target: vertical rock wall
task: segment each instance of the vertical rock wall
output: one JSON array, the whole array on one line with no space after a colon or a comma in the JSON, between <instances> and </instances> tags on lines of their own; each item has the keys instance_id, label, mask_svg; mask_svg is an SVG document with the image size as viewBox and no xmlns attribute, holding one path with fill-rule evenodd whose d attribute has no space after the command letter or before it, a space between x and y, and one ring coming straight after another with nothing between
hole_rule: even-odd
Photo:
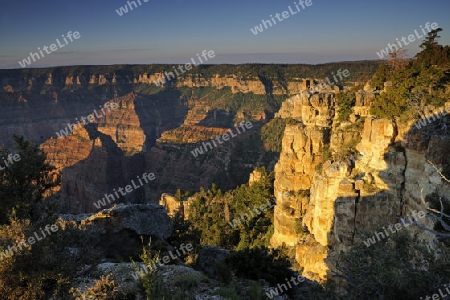
<instances>
[{"instance_id":1,"label":"vertical rock wall","mask_svg":"<svg viewBox=\"0 0 450 300\"><path fill-rule=\"evenodd\" d=\"M284 244L295 248L297 262L304 268L303 276L315 280L326 280L331 272L338 252L347 250L353 245L361 242L362 233L372 234L377 229L399 222L397 216L409 216L414 211L426 211L421 199L432 193L443 195L449 195L448 188L434 169L426 160L432 161L441 170L448 162L446 158L450 150L450 138L436 130L431 136L403 124L400 129L394 121L374 119L369 116L364 121L355 119L354 122L364 122L363 129L359 130L358 124L334 123L335 107L334 94L302 92L284 102L276 117L297 119L298 124L287 126L284 134L280 159L275 168L275 196L277 200L274 217L275 230L271 242L273 248ZM358 105L354 113L364 116L368 114L367 108L375 95L358 95ZM349 155L342 157L337 156L352 140L356 145L357 155ZM410 227L423 239L430 243L433 237L429 233ZM427 217L419 221L424 225L433 227L433 220ZM331 153L325 154L328 146Z\"/></svg>"}]
</instances>

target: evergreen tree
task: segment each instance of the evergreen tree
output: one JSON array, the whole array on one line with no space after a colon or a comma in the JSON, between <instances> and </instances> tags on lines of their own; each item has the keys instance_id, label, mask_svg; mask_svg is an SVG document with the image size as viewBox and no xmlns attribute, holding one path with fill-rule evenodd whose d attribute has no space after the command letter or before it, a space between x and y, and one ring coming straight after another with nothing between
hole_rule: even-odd
<instances>
[{"instance_id":1,"label":"evergreen tree","mask_svg":"<svg viewBox=\"0 0 450 300\"><path fill-rule=\"evenodd\" d=\"M382 64L377 70L374 75L371 83L372 87L376 88L378 90L383 90L384 88L384 81L385 83L388 79L388 76L389 70L386 64Z\"/></svg>"},{"instance_id":2,"label":"evergreen tree","mask_svg":"<svg viewBox=\"0 0 450 300\"><path fill-rule=\"evenodd\" d=\"M371 114L380 118L407 120L411 117L415 118L420 114L416 111L413 111L415 107L422 107L426 105L441 106L448 98L447 91L450 80L449 69L450 71L450 50L449 46L443 47L437 43L438 33L443 30L440 28L431 31L421 45L422 51L416 55L415 60L405 68L401 67L393 67L390 74L385 77L386 70L381 67L376 73L373 81L376 86L381 88L381 83L385 78L391 81L392 85L387 92L382 92L373 102L370 110ZM411 99L414 99L419 92L422 97L419 103L415 103L416 105L411 106Z\"/></svg>"},{"instance_id":3,"label":"evergreen tree","mask_svg":"<svg viewBox=\"0 0 450 300\"><path fill-rule=\"evenodd\" d=\"M21 219L30 218L33 220L39 219L37 215L33 215L33 209L56 187L60 185L61 179L60 174L54 171L57 169L46 162L46 154L35 144L29 141L25 141L23 137L15 136L13 138L16 145L16 151L13 155L17 155L21 158L0 171L0 224L5 224L12 213ZM9 154L13 154L10 149L0 149L1 156L6 158Z\"/></svg>"}]
</instances>

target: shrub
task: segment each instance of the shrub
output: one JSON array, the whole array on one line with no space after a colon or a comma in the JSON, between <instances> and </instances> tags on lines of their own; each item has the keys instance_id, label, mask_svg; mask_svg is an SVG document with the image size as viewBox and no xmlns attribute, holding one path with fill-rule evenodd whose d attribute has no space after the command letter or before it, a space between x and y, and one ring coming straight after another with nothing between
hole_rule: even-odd
<instances>
[{"instance_id":1,"label":"shrub","mask_svg":"<svg viewBox=\"0 0 450 300\"><path fill-rule=\"evenodd\" d=\"M336 103L339 108L338 109L338 120L341 121L347 121L349 118L352 112L352 108L353 108L356 102L356 96L354 92L349 92L345 93L343 92L336 95Z\"/></svg>"},{"instance_id":2,"label":"shrub","mask_svg":"<svg viewBox=\"0 0 450 300\"><path fill-rule=\"evenodd\" d=\"M108 274L106 277L102 275L99 280L95 280L95 284L91 287L85 287L87 288L84 292L80 288L76 289L71 289L72 294L76 300L87 299L120 299L125 296L120 293L118 288L115 283L112 274Z\"/></svg>"},{"instance_id":3,"label":"shrub","mask_svg":"<svg viewBox=\"0 0 450 300\"><path fill-rule=\"evenodd\" d=\"M181 277L176 281L179 286L180 284L180 289L173 291L168 290L163 283L162 278L158 276L158 268L156 267L160 253L153 254L151 242L149 242L148 245L143 247L143 251L140 257L146 267L144 272L140 270L136 263L132 259L133 266L136 272L140 274L139 283L141 285L149 299L160 299L183 300L190 300L194 298L187 295L186 296L185 289L196 285L200 281L205 279L205 277L193 277L187 276Z\"/></svg>"},{"instance_id":4,"label":"shrub","mask_svg":"<svg viewBox=\"0 0 450 300\"><path fill-rule=\"evenodd\" d=\"M341 278L345 278L346 285L344 287L347 293L344 299L414 299L420 295L435 294L439 284L450 282L450 257L449 249L441 246L441 252L438 259L428 251L423 243L405 233L399 232L386 239L382 240L368 247L363 244L354 246L347 252L340 255L337 264Z\"/></svg>"},{"instance_id":5,"label":"shrub","mask_svg":"<svg viewBox=\"0 0 450 300\"><path fill-rule=\"evenodd\" d=\"M263 299L263 292L262 288L260 284L255 282L252 282L248 288L247 291L247 295L249 296L250 300L259 300Z\"/></svg>"},{"instance_id":6,"label":"shrub","mask_svg":"<svg viewBox=\"0 0 450 300\"><path fill-rule=\"evenodd\" d=\"M325 145L325 146L321 148L319 154L322 156L321 161L315 168L315 171L319 173L322 173L323 169L323 166L325 162L332 159L333 157L333 155L329 145Z\"/></svg>"},{"instance_id":7,"label":"shrub","mask_svg":"<svg viewBox=\"0 0 450 300\"><path fill-rule=\"evenodd\" d=\"M157 275L157 268L154 267L158 264L159 254L152 254L151 247L151 242L149 242L148 245L143 247L143 253L139 256L143 262L145 264L146 268L145 272L140 271L135 262L132 261L135 271L141 274L140 280L146 294L152 298L160 296L164 291L162 287L162 283L161 279Z\"/></svg>"},{"instance_id":8,"label":"shrub","mask_svg":"<svg viewBox=\"0 0 450 300\"><path fill-rule=\"evenodd\" d=\"M60 298L66 297L69 284L74 277L77 263L72 257L67 257L67 252L65 252L65 245L60 236L62 232L55 232L30 246L15 253L7 259L2 259L0 265L0 298L13 300L16 299L47 299L51 296L56 296ZM4 225L0 226L0 248L6 249L8 245L17 245L17 242L27 237L32 236L33 232L39 232L39 228L45 226L39 223L34 225L28 220L21 220L12 218L9 225Z\"/></svg>"},{"instance_id":9,"label":"shrub","mask_svg":"<svg viewBox=\"0 0 450 300\"><path fill-rule=\"evenodd\" d=\"M298 219L296 219L295 224L295 233L301 235L299 234L303 234L303 229L302 220L304 219L300 218Z\"/></svg>"},{"instance_id":10,"label":"shrub","mask_svg":"<svg viewBox=\"0 0 450 300\"><path fill-rule=\"evenodd\" d=\"M407 111L408 103L408 99L401 94L398 90L390 90L385 93L381 93L373 102L370 108L370 113L378 118L382 118L390 120L394 118L402 115L402 113Z\"/></svg>"},{"instance_id":11,"label":"shrub","mask_svg":"<svg viewBox=\"0 0 450 300\"><path fill-rule=\"evenodd\" d=\"M370 193L374 193L378 190L377 186L373 183L371 183L364 181L364 183L363 187L366 192Z\"/></svg>"},{"instance_id":12,"label":"shrub","mask_svg":"<svg viewBox=\"0 0 450 300\"><path fill-rule=\"evenodd\" d=\"M261 129L261 138L264 144L264 148L268 151L277 152L281 152L282 148L282 140L284 132L286 125L289 121L288 119L274 118L264 125Z\"/></svg>"},{"instance_id":13,"label":"shrub","mask_svg":"<svg viewBox=\"0 0 450 300\"><path fill-rule=\"evenodd\" d=\"M182 244L186 244L190 243L194 245L200 245L200 239L201 231L197 229L191 221L185 220L183 215L178 211L172 219L173 229L172 236L167 240L172 246L177 247ZM192 253L188 254L192 256Z\"/></svg>"},{"instance_id":14,"label":"shrub","mask_svg":"<svg viewBox=\"0 0 450 300\"><path fill-rule=\"evenodd\" d=\"M241 299L237 293L233 290L229 288L221 288L214 293L219 296L224 297L227 299L232 300L239 300Z\"/></svg>"},{"instance_id":15,"label":"shrub","mask_svg":"<svg viewBox=\"0 0 450 300\"><path fill-rule=\"evenodd\" d=\"M254 280L263 279L272 284L278 283L279 278L287 278L291 276L292 272L290 269L291 265L289 260L283 255L280 250L270 250L267 248L261 247L257 247L251 249L247 248L232 254L225 259L225 263L229 265L236 275L236 276Z\"/></svg>"},{"instance_id":16,"label":"shrub","mask_svg":"<svg viewBox=\"0 0 450 300\"><path fill-rule=\"evenodd\" d=\"M334 161L343 161L347 160L353 153L353 155L357 153L356 146L360 141L360 138L356 139L352 139L346 143L342 145L341 146L334 155Z\"/></svg>"},{"instance_id":17,"label":"shrub","mask_svg":"<svg viewBox=\"0 0 450 300\"><path fill-rule=\"evenodd\" d=\"M448 71L449 69L450 52L448 46L444 47L438 44L436 40L439 37L436 31L431 31L421 45L422 51L417 54L415 59L407 67L393 70L385 77L386 70L384 67L379 69L374 79L375 85L380 86L382 80L387 79L392 82L392 87L387 91L380 94L371 105L370 112L371 114L380 118L391 119L397 118L401 121L405 121L409 120L408 115L411 114L411 109L416 110L424 105L431 104L438 106L442 105L448 98L446 95L446 85L450 79ZM413 98L417 95L418 91L422 91L417 103L411 107Z\"/></svg>"},{"instance_id":18,"label":"shrub","mask_svg":"<svg viewBox=\"0 0 450 300\"><path fill-rule=\"evenodd\" d=\"M214 267L214 270L217 275L217 279L221 282L228 284L232 281L233 275L231 270L228 265L223 262L217 262Z\"/></svg>"},{"instance_id":19,"label":"shrub","mask_svg":"<svg viewBox=\"0 0 450 300\"><path fill-rule=\"evenodd\" d=\"M385 83L388 79L388 72L389 72L388 68L386 64L381 64L373 76L371 84L371 86L377 89L378 90L383 90L384 88L384 81Z\"/></svg>"},{"instance_id":20,"label":"shrub","mask_svg":"<svg viewBox=\"0 0 450 300\"><path fill-rule=\"evenodd\" d=\"M320 153L322 156L322 162L325 162L332 159L332 152L329 145L325 145L320 151Z\"/></svg>"},{"instance_id":21,"label":"shrub","mask_svg":"<svg viewBox=\"0 0 450 300\"><path fill-rule=\"evenodd\" d=\"M193 287L197 287L200 282L208 281L208 279L205 275L201 274L203 275L186 274L179 277L175 279L175 285L179 287L183 290L186 290Z\"/></svg>"}]
</instances>

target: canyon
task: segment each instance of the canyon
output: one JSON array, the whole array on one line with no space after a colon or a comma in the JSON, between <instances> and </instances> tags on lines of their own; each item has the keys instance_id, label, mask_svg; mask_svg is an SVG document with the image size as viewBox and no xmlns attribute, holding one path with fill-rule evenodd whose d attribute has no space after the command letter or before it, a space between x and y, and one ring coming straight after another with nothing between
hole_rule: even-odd
<instances>
[{"instance_id":1,"label":"canyon","mask_svg":"<svg viewBox=\"0 0 450 300\"><path fill-rule=\"evenodd\" d=\"M294 251L297 263L303 267L303 277L322 282L336 271L333 266L339 252L361 242L365 233L373 234L376 229L398 221L398 217L427 209L422 199L436 195L444 195L450 191L432 165L441 169L446 166L450 139L437 131L432 135L414 127L412 122L402 124L370 116L369 107L379 93L368 85L356 93L356 102L348 121L340 121L336 97L343 90L349 90L354 83L343 86L327 86L318 92L311 89L323 79L315 76L288 80L273 79L259 74L249 75L188 73L157 88L153 83L164 76L162 66L152 66L148 72L134 73L122 70L92 74L88 68L77 67L31 70L27 74L14 70L0 70L0 79L3 89L0 93L0 100L4 108L0 113L0 142L7 147L12 147L11 135L18 134L37 143L47 154L47 158L62 174L62 186L55 194L62 199L61 212L75 214L99 212L94 204L108 193L146 172L155 174L156 180L119 199L124 203L162 203L172 216L181 206L172 196L176 190L197 191L217 182L223 190L231 189L255 176L254 169L262 165L275 172L274 233L270 241L273 247L285 245ZM263 145L250 146L254 139L260 140L259 131L271 118L289 120L284 131L280 153L268 157ZM253 121L254 127L223 146L197 158L190 154L200 143L225 132L242 121ZM108 102L115 102L118 107L65 137L57 138L54 133L81 116L86 115ZM267 97L267 102L279 101L280 106L272 111L261 105L253 109L242 107L230 111L221 101L235 95ZM418 230L419 237L431 245L435 242L432 235ZM424 218L421 224L432 227L434 223L428 218ZM250 150L251 155L242 155L243 149ZM358 155L350 154L349 149L356 149Z\"/></svg>"},{"instance_id":2,"label":"canyon","mask_svg":"<svg viewBox=\"0 0 450 300\"><path fill-rule=\"evenodd\" d=\"M157 180L141 190L123 197L122 201L136 203L157 202L162 193L173 192L178 188L185 190L197 190L201 187L206 188L215 182L228 189L246 181L254 166L262 163L264 149L258 146L254 149L262 154L245 160L237 154L234 145L246 143L251 133L246 133L200 159L194 159L190 154L198 142L207 140L244 120L254 120L256 131L270 118L270 112L263 106L254 109L246 108L233 111L221 108L217 102L226 100L227 95L246 95L264 97L292 94L308 88L314 79L289 81L271 80L258 73L251 75L188 73L167 83L164 87L156 87L153 82L162 76L164 66L154 65L144 72L144 66L80 67L65 67L45 69L0 70L0 81L2 85L0 100L4 108L0 113L0 141L6 147L13 147L12 134L21 135L38 144L47 154L49 162L62 172L62 186L58 192L63 199L62 208L65 212L76 213L97 212L93 204L109 192L145 172L155 172ZM86 116L109 102L117 104L117 108L97 118L82 128L77 125L72 134L59 139L55 133L71 124L76 124L79 116ZM196 91L211 91L199 96L195 95Z\"/></svg>"}]
</instances>

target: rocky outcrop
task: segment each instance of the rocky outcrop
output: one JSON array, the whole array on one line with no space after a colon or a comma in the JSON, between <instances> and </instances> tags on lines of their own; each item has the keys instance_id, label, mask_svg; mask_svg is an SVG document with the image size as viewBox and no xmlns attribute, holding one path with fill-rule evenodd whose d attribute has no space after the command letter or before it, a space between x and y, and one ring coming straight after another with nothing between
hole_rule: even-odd
<instances>
[{"instance_id":1,"label":"rocky outcrop","mask_svg":"<svg viewBox=\"0 0 450 300\"><path fill-rule=\"evenodd\" d=\"M226 67L226 73L222 67L208 67L217 70L204 72L203 68L192 68L188 73L176 73L172 65L151 65L147 66L118 66L110 68L107 72L102 67L90 67L82 68L78 67L50 68L37 72L22 73L22 71L0 71L0 82L4 85L10 84L16 91L39 94L46 94L54 90L58 92L65 91L91 91L95 86L108 97L133 91L133 87L150 86L163 88L168 87L184 88L205 87L213 87L217 89L229 88L232 93L252 93L260 95L294 95L306 90L313 90L315 85L320 86L319 92L339 92L338 86L329 87L327 80L316 78L293 78L287 79L282 76L268 76L257 70L263 66L251 67L246 71L242 72L239 67ZM315 72L312 68L310 72Z\"/></svg>"},{"instance_id":2,"label":"rocky outcrop","mask_svg":"<svg viewBox=\"0 0 450 300\"><path fill-rule=\"evenodd\" d=\"M356 93L356 100L355 105L353 108L353 112L355 115L362 116L369 116L370 114L369 110L371 105L376 98L379 93L375 92L360 91Z\"/></svg>"},{"instance_id":3,"label":"rocky outcrop","mask_svg":"<svg viewBox=\"0 0 450 300\"><path fill-rule=\"evenodd\" d=\"M382 227L399 222L398 216L411 215L412 211L426 211L425 206L421 199L431 195L448 196L449 189L443 182L440 176L428 161L433 162L440 171L449 163L445 157L450 145L450 139L438 130L416 130L410 125L399 125L391 121L371 118L368 109L377 94L364 92L357 94L357 103L354 113L367 117L362 128L360 120L355 123L344 122L338 125L334 124L334 101L322 101L328 99L325 95L304 92L285 101L277 116L297 120L299 124L286 126L280 159L275 168L275 195L277 202L274 212L274 234L271 240L272 246L277 247L283 243L295 249L297 262L304 268L303 275L308 278L316 280L326 280L333 269L337 253L348 250L351 246L362 242L361 238L365 232L369 234ZM411 230L428 243L433 245L433 235L415 228ZM419 221L429 227L433 227L434 221L430 218L425 218ZM345 147L356 149L356 155L349 155Z\"/></svg>"},{"instance_id":4,"label":"rocky outcrop","mask_svg":"<svg viewBox=\"0 0 450 300\"><path fill-rule=\"evenodd\" d=\"M263 175L262 171L260 170L255 169L250 175L249 180L248 182L250 186L254 184L255 183L260 181Z\"/></svg>"},{"instance_id":5,"label":"rocky outcrop","mask_svg":"<svg viewBox=\"0 0 450 300\"><path fill-rule=\"evenodd\" d=\"M288 99L283 103L281 109L275 116L281 118L290 118L292 119L301 120L303 124L311 126L330 127L335 114L335 92L319 92L303 91L303 92Z\"/></svg>"},{"instance_id":6,"label":"rocky outcrop","mask_svg":"<svg viewBox=\"0 0 450 300\"><path fill-rule=\"evenodd\" d=\"M212 86L221 89L225 87L231 88L232 93L249 93L260 94L264 95L266 92L265 85L258 79L246 79L240 78L235 75L227 76L223 77L216 73L212 78L207 79L202 77L201 75L185 77L181 77L177 79L176 85L178 88L183 87L203 87Z\"/></svg>"},{"instance_id":7,"label":"rocky outcrop","mask_svg":"<svg viewBox=\"0 0 450 300\"><path fill-rule=\"evenodd\" d=\"M135 271L133 263L129 262L114 263L110 262L105 262L94 266L88 266L90 272L89 276L85 276L86 272L81 276L74 278L74 280L71 284L74 289L78 291L76 299L89 299L89 294L87 291L88 288L92 288L102 277L106 278L111 275L120 294L136 296L141 295L143 298L144 292L139 287L139 282L133 279L132 275ZM136 267L143 267L144 263L137 262Z\"/></svg>"},{"instance_id":8,"label":"rocky outcrop","mask_svg":"<svg viewBox=\"0 0 450 300\"><path fill-rule=\"evenodd\" d=\"M104 210L81 221L81 226L97 226L101 232L102 231L116 234L127 230L134 232L138 236L142 235L151 236L160 240L164 240L171 236L172 232L172 224L163 207L158 205L150 204L145 205L141 204L134 204L132 205L121 205L108 209Z\"/></svg>"},{"instance_id":9,"label":"rocky outcrop","mask_svg":"<svg viewBox=\"0 0 450 300\"><path fill-rule=\"evenodd\" d=\"M251 171L252 164L243 161L240 155L232 156L240 150L234 149L235 145L247 142L249 133L242 134L220 147L215 148L203 156L196 158L190 152L200 145L195 143L205 141L216 135L226 133L233 124L235 114L222 110L209 110L198 119L195 112L187 118L188 108L185 97L181 97L178 90L164 90L152 95L131 93L106 101L101 100L105 94L98 95L93 88L88 94L76 89L70 93L66 91L58 94L55 103L55 96L48 94L37 95L31 93L27 103L11 102L4 111L5 118L0 123L0 136L5 142L5 146L12 147L11 134L18 134L37 142L48 155L48 162L61 171L63 182L59 194L64 200L62 208L64 212L76 213L95 212L99 210L94 204L115 189L128 185L131 181L146 172L154 172L158 180L120 198L119 202L144 203L149 201L157 204L161 193L173 193L178 189L195 191L201 187L208 188L214 182L222 182L222 188L229 188L244 182ZM83 125L82 119L94 114L94 119L87 130ZM115 103L118 108L114 110L105 108L105 103ZM186 119L193 123L202 124L181 126Z\"/></svg>"},{"instance_id":10,"label":"rocky outcrop","mask_svg":"<svg viewBox=\"0 0 450 300\"><path fill-rule=\"evenodd\" d=\"M202 272L183 265L164 265L158 268L157 275L163 283L164 287L170 295L176 295L188 299L193 296L197 300L222 300L225 298L219 294L224 290L234 296L233 288L239 291L239 299L245 299L248 295L247 291L253 286L251 282L240 282L240 286L231 285L227 286L213 278L209 278ZM145 299L146 293L139 281L134 279L132 275L135 271L132 263L115 263L105 262L91 268L89 276L79 276L72 285L78 291L76 300L87 299L93 293L86 292L87 288L93 287L98 280L103 276L111 275L117 288L117 294L130 299ZM264 283L261 287L261 292L269 294L277 287L271 287ZM277 300L287 300L288 296L283 293L278 296L274 295L270 299ZM143 269L145 264L137 262L137 267Z\"/></svg>"},{"instance_id":11,"label":"rocky outcrop","mask_svg":"<svg viewBox=\"0 0 450 300\"><path fill-rule=\"evenodd\" d=\"M313 93L306 92L288 99L289 103L284 103L277 116L283 118L292 118L302 122L296 125L287 125L285 131L282 143L282 150L279 161L275 167L275 195L277 202L274 213L274 233L271 242L274 247L279 246L283 243L290 246L295 246L301 233L301 220L308 206L308 198L316 168L319 164L323 163L324 148L329 142L331 128L329 126L334 115L334 93Z\"/></svg>"},{"instance_id":12,"label":"rocky outcrop","mask_svg":"<svg viewBox=\"0 0 450 300\"><path fill-rule=\"evenodd\" d=\"M63 138L53 138L43 143L40 148L47 154L47 157L51 164L59 170L75 165L78 162L87 159L94 146L86 129L82 127L73 129L73 134Z\"/></svg>"},{"instance_id":13,"label":"rocky outcrop","mask_svg":"<svg viewBox=\"0 0 450 300\"><path fill-rule=\"evenodd\" d=\"M205 188L210 187L213 182L218 182L220 177L226 182L232 182L231 175L228 171L232 168L233 162L231 159L233 151L227 147L219 147L214 149L200 157L196 159L191 153L197 145L177 145L161 143L156 145L150 149L150 151L144 154L145 164L149 170L155 170L157 173L158 182L164 183L164 185L158 185L155 193L160 194L169 192L173 193L178 189L185 191L193 191L203 187Z\"/></svg>"},{"instance_id":14,"label":"rocky outcrop","mask_svg":"<svg viewBox=\"0 0 450 300\"><path fill-rule=\"evenodd\" d=\"M184 214L184 208L183 203L173 196L167 193L163 193L158 204L165 208L167 212L170 217L174 217L179 212Z\"/></svg>"},{"instance_id":15,"label":"rocky outcrop","mask_svg":"<svg viewBox=\"0 0 450 300\"><path fill-rule=\"evenodd\" d=\"M165 80L165 77L163 72L158 72L160 73L148 74L147 73L139 74L136 79L135 77L133 80L133 83L140 83L153 84L156 82L160 82Z\"/></svg>"},{"instance_id":16,"label":"rocky outcrop","mask_svg":"<svg viewBox=\"0 0 450 300\"><path fill-rule=\"evenodd\" d=\"M146 136L136 109L135 103L137 95L133 93L115 100L116 104L119 108L108 112L96 121L99 125L97 130L111 137L118 147L122 149L127 155L132 155L141 152L145 149Z\"/></svg>"},{"instance_id":17,"label":"rocky outcrop","mask_svg":"<svg viewBox=\"0 0 450 300\"><path fill-rule=\"evenodd\" d=\"M62 209L67 212L75 213L94 212L100 210L95 205L106 193L110 193L113 189L124 185L131 174L137 176L136 171L143 172L145 170L134 169L134 164L125 157L123 153L112 140L109 136L104 135L96 130L94 124L89 124L86 128L76 129L73 134L63 138L53 139L44 143L41 148L48 153L48 161L62 171L62 184L60 192L62 197L65 199ZM116 202L129 201L135 202L129 197L137 197L145 191L143 188L135 191L127 197L122 197Z\"/></svg>"},{"instance_id":18,"label":"rocky outcrop","mask_svg":"<svg viewBox=\"0 0 450 300\"><path fill-rule=\"evenodd\" d=\"M150 204L146 205L120 205L109 209L105 209L96 214L68 215L60 215L57 224L60 228L64 228L66 231L65 255L69 256L69 259L75 259L85 251L90 251L89 258L81 258L84 262L107 261L118 262L129 261L130 257L134 257L142 251L143 243L147 244L149 240L164 243L167 238L172 235L172 222L165 212L164 208L158 205Z\"/></svg>"}]
</instances>

